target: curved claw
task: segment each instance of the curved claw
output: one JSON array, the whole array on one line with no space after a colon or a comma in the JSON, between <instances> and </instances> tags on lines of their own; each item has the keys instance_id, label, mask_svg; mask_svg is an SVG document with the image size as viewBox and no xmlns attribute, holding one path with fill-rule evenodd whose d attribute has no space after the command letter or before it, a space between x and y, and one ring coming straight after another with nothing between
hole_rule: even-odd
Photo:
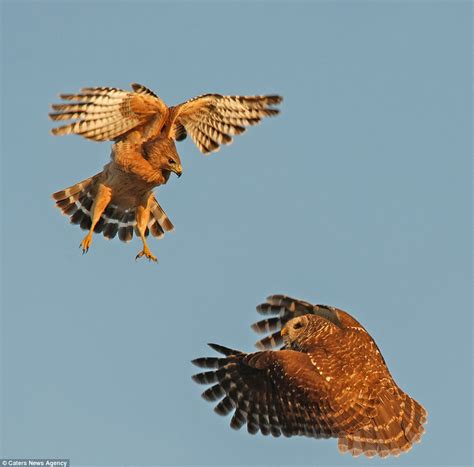
<instances>
[{"instance_id":1,"label":"curved claw","mask_svg":"<svg viewBox=\"0 0 474 467\"><path fill-rule=\"evenodd\" d=\"M148 248L144 248L143 250L136 255L135 260L142 257L143 256L145 256L149 261L158 262L157 257L152 254Z\"/></svg>"},{"instance_id":2,"label":"curved claw","mask_svg":"<svg viewBox=\"0 0 474 467\"><path fill-rule=\"evenodd\" d=\"M88 234L82 241L79 246L79 248L82 248L82 253L83 255L88 252L89 249L92 242L92 235Z\"/></svg>"}]
</instances>

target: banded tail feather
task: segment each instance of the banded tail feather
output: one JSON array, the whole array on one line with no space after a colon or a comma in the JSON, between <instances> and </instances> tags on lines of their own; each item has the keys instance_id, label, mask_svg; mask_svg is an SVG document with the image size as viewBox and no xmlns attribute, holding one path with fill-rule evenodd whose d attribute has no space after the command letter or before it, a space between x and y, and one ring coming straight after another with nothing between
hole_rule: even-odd
<instances>
[{"instance_id":1,"label":"banded tail feather","mask_svg":"<svg viewBox=\"0 0 474 467\"><path fill-rule=\"evenodd\" d=\"M78 224L83 230L89 230L91 226L91 209L94 201L96 189L96 183L101 174L97 174L72 186L53 194L52 197L63 214L69 217L72 224ZM136 218L136 208L124 208L111 202L104 211L94 229L94 233L102 233L106 239L112 239L118 236L121 241L128 242L133 238L134 231L138 237ZM151 235L159 239L167 232L172 231L174 226L155 198L153 197L150 208L150 218L145 232L145 236Z\"/></svg>"}]
</instances>

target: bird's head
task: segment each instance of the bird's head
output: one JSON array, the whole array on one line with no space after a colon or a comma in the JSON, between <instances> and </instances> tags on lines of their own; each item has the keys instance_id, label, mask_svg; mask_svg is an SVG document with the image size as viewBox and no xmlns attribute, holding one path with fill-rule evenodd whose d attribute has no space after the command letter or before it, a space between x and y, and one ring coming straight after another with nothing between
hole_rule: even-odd
<instances>
[{"instance_id":1,"label":"bird's head","mask_svg":"<svg viewBox=\"0 0 474 467\"><path fill-rule=\"evenodd\" d=\"M182 165L179 156L176 152L174 153L165 153L161 158L161 165L162 169L167 171L174 172L179 178L182 174Z\"/></svg>"},{"instance_id":2,"label":"bird's head","mask_svg":"<svg viewBox=\"0 0 474 467\"><path fill-rule=\"evenodd\" d=\"M339 324L336 313L329 313L330 309L326 311L316 314L308 314L291 319L286 324L281 330L281 334L285 344L288 348L292 348L304 351L308 349L308 339L313 342L315 336L320 340L329 335L340 331Z\"/></svg>"},{"instance_id":3,"label":"bird's head","mask_svg":"<svg viewBox=\"0 0 474 467\"><path fill-rule=\"evenodd\" d=\"M162 170L165 176L169 176L171 172L175 173L179 178L182 173L182 168L181 161L176 149L174 141L170 138L156 138L151 140L144 145L144 150L145 156L152 166L156 169Z\"/></svg>"},{"instance_id":4,"label":"bird's head","mask_svg":"<svg viewBox=\"0 0 474 467\"><path fill-rule=\"evenodd\" d=\"M287 323L281 330L281 334L284 340L285 345L290 348L292 347L296 347L300 348L307 336L308 332L309 322L308 315L298 317L294 318L287 322Z\"/></svg>"}]
</instances>

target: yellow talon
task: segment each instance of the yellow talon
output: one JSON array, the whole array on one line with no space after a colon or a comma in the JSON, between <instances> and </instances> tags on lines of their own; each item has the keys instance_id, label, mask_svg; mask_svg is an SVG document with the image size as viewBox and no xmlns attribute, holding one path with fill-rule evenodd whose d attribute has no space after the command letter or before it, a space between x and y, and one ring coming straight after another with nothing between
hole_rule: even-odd
<instances>
[{"instance_id":1,"label":"yellow talon","mask_svg":"<svg viewBox=\"0 0 474 467\"><path fill-rule=\"evenodd\" d=\"M143 255L151 261L157 262L157 257L153 255L146 245L140 253L138 253L135 259L141 258Z\"/></svg>"},{"instance_id":2,"label":"yellow talon","mask_svg":"<svg viewBox=\"0 0 474 467\"><path fill-rule=\"evenodd\" d=\"M92 242L92 233L90 232L82 241L80 245L80 246L82 249L83 254L87 253L87 252L89 249Z\"/></svg>"}]
</instances>

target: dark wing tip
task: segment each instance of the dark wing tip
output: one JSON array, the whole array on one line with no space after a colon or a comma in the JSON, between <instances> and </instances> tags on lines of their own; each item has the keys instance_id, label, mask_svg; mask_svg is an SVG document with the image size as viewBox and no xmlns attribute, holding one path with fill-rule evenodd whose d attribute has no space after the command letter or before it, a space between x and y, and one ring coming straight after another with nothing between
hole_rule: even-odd
<instances>
[{"instance_id":1,"label":"dark wing tip","mask_svg":"<svg viewBox=\"0 0 474 467\"><path fill-rule=\"evenodd\" d=\"M256 311L260 314L266 314L266 305L269 305L266 303L262 304L260 304L256 306ZM253 324L252 327L254 326Z\"/></svg>"},{"instance_id":2,"label":"dark wing tip","mask_svg":"<svg viewBox=\"0 0 474 467\"><path fill-rule=\"evenodd\" d=\"M132 90L137 93L146 95L151 96L158 99L158 97L152 90L145 86L141 84L137 83L131 83Z\"/></svg>"},{"instance_id":3,"label":"dark wing tip","mask_svg":"<svg viewBox=\"0 0 474 467\"><path fill-rule=\"evenodd\" d=\"M191 360L191 363L198 367L203 368L214 368L214 366L208 362L217 359L213 357L201 357L199 358L198 358Z\"/></svg>"},{"instance_id":4,"label":"dark wing tip","mask_svg":"<svg viewBox=\"0 0 474 467\"><path fill-rule=\"evenodd\" d=\"M201 381L198 374L195 374L191 376L192 380L197 383L200 384L201 384Z\"/></svg>"},{"instance_id":5,"label":"dark wing tip","mask_svg":"<svg viewBox=\"0 0 474 467\"><path fill-rule=\"evenodd\" d=\"M287 297L286 295L282 294L274 294L266 297L266 301L269 303L270 303L275 300L280 300Z\"/></svg>"},{"instance_id":6,"label":"dark wing tip","mask_svg":"<svg viewBox=\"0 0 474 467\"><path fill-rule=\"evenodd\" d=\"M281 103L284 99L283 96L279 95L269 95L265 96L270 104L277 104Z\"/></svg>"},{"instance_id":7,"label":"dark wing tip","mask_svg":"<svg viewBox=\"0 0 474 467\"><path fill-rule=\"evenodd\" d=\"M262 340L260 340L256 342L255 345L256 348L262 351L267 350L268 350L266 346L260 341Z\"/></svg>"},{"instance_id":8,"label":"dark wing tip","mask_svg":"<svg viewBox=\"0 0 474 467\"><path fill-rule=\"evenodd\" d=\"M217 352L225 355L226 356L240 354L241 352L224 346L217 344L212 343L208 343L209 348L210 347Z\"/></svg>"}]
</instances>

